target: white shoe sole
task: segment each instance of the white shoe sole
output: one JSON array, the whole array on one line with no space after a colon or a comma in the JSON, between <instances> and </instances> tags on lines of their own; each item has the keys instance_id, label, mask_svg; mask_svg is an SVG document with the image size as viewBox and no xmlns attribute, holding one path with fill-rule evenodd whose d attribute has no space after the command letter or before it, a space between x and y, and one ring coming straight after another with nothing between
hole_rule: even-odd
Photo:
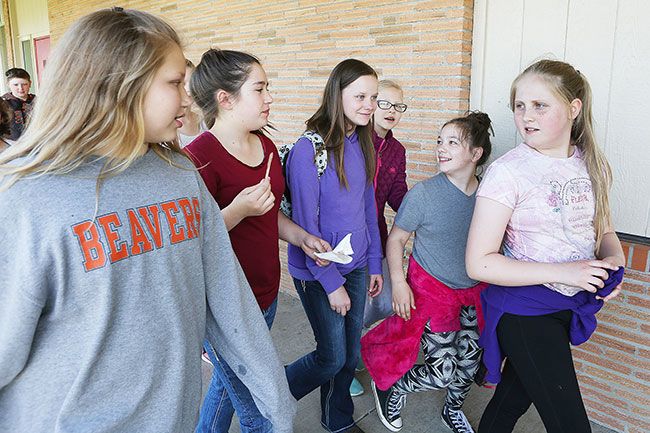
<instances>
[{"instance_id":1,"label":"white shoe sole","mask_svg":"<svg viewBox=\"0 0 650 433\"><path fill-rule=\"evenodd\" d=\"M402 429L402 425L398 426L395 426L392 424L385 418L381 409L381 405L379 401L376 386L374 381L372 381L371 384L373 396L376 408L377 415L384 426L388 429L393 432L398 432ZM399 420L401 425L401 418L400 420Z\"/></svg>"},{"instance_id":2,"label":"white shoe sole","mask_svg":"<svg viewBox=\"0 0 650 433\"><path fill-rule=\"evenodd\" d=\"M441 420L444 426L453 432L454 431L455 431L453 427L448 424L442 415L441 416ZM468 433L475 433L475 432L471 426L470 424L470 429Z\"/></svg>"}]
</instances>

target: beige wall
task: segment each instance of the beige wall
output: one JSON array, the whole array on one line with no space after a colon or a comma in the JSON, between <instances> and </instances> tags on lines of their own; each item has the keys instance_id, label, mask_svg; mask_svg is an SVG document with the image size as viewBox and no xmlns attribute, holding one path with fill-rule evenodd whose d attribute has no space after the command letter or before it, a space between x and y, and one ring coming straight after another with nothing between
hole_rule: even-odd
<instances>
[{"instance_id":1,"label":"beige wall","mask_svg":"<svg viewBox=\"0 0 650 433\"><path fill-rule=\"evenodd\" d=\"M13 67L14 63L13 57L11 54L13 51L13 45L11 27L10 13L9 4L9 0L0 0L0 6L2 9L2 15L4 24L3 29L6 48L7 59L4 59L3 64L4 67L7 68ZM3 94L5 89L2 86ZM1 85L4 86L4 83Z\"/></svg>"},{"instance_id":2,"label":"beige wall","mask_svg":"<svg viewBox=\"0 0 650 433\"><path fill-rule=\"evenodd\" d=\"M476 0L475 5L471 98L471 107L489 112L494 121L498 156L515 146L519 141L508 102L510 83L521 70L538 58L546 57L569 61L588 77L594 94L594 113L597 137L611 163L615 178L611 201L616 230L646 237L650 236L650 158L647 143L650 132L650 124L646 119L650 109L650 85L647 77L650 70L650 4L636 0L595 1L591 0ZM574 358L585 402L591 419L622 432L637 433L650 431L650 327L647 323L650 312L650 281L648 247L642 244L624 243L628 270L622 295L608 303L598 315L599 327L589 342L574 349Z\"/></svg>"},{"instance_id":3,"label":"beige wall","mask_svg":"<svg viewBox=\"0 0 650 433\"><path fill-rule=\"evenodd\" d=\"M650 178L647 174L650 163L647 140L650 135L650 123L646 120L650 107L650 3L637 0L530 0L519 2L508 0L476 0L471 107L488 111L494 120L498 155L515 146L519 141L508 105L508 91L513 78L524 68L538 58L545 57L565 60L573 64L588 77L594 94L593 110L597 137L612 166L615 180L611 197L611 203L616 231L650 238Z\"/></svg>"},{"instance_id":4,"label":"beige wall","mask_svg":"<svg viewBox=\"0 0 650 433\"><path fill-rule=\"evenodd\" d=\"M35 92L39 85L34 61L33 44L33 39L43 36L49 35L49 28L48 5L47 0L3 0L3 6L5 9L5 33L7 44L7 67L15 66L20 67L26 67L23 61L22 40L29 40L32 51L32 80L33 82L32 91ZM2 80L3 92L5 85L4 80Z\"/></svg>"},{"instance_id":5,"label":"beige wall","mask_svg":"<svg viewBox=\"0 0 650 433\"><path fill-rule=\"evenodd\" d=\"M14 35L18 37L25 37L29 36L36 37L49 34L48 4L48 0L10 0L12 8L12 20Z\"/></svg>"}]
</instances>

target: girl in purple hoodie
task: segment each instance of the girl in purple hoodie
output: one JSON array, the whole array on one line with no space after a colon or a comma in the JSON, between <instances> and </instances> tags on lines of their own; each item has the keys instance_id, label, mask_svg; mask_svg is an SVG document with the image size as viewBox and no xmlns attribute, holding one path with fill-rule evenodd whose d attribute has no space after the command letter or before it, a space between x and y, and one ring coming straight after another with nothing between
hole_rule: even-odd
<instances>
[{"instance_id":1,"label":"girl in purple hoodie","mask_svg":"<svg viewBox=\"0 0 650 433\"><path fill-rule=\"evenodd\" d=\"M381 265L382 253L377 218L373 180L375 162L371 118L377 106L378 81L376 72L368 65L358 60L348 59L338 64L331 73L325 88L321 105L315 114L306 122L307 130L317 133L323 140L328 160L326 169L320 177L315 163L315 147L308 138L303 137L298 140L286 159L286 182L292 198L292 220L308 232L325 240L334 246L349 234L353 251L352 260L346 264L336 264L320 267L300 249L289 247L288 268L314 333L317 348L286 367L290 391L297 400L319 387L321 391L322 426L330 432L362 432L352 418L354 408L349 389L358 360L365 299L367 295L376 296L381 292L383 282ZM370 281L368 290L368 272Z\"/></svg>"}]
</instances>

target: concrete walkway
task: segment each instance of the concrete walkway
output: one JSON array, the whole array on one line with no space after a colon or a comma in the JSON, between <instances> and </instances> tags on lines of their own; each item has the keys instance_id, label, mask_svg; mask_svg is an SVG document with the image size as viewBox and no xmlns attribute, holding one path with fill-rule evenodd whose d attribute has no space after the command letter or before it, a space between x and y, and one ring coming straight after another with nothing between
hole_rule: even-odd
<instances>
[{"instance_id":1,"label":"concrete walkway","mask_svg":"<svg viewBox=\"0 0 650 433\"><path fill-rule=\"evenodd\" d=\"M313 349L315 345L312 332L299 300L287 294L281 294L277 314L272 332L273 338L283 363L289 363ZM404 425L402 433L446 433L451 431L441 423L440 414L444 400L444 393L434 391L409 395L406 406L402 413ZM357 378L361 381L366 391L363 395L354 398L355 408L355 419L366 433L389 433L377 417L370 387L370 377L365 371L357 374ZM319 392L315 391L298 402L298 412L294 424L296 433L320 433L325 431L320 425L320 415ZM491 396L492 390L484 388L474 387L465 402L464 411L471 423L476 429L483 410ZM519 422L514 431L516 433L544 433L545 429L535 409L531 408ZM203 362L204 392L210 379L211 367ZM614 433L614 431L592 423L593 433ZM229 433L239 433L239 427L235 418Z\"/></svg>"}]
</instances>

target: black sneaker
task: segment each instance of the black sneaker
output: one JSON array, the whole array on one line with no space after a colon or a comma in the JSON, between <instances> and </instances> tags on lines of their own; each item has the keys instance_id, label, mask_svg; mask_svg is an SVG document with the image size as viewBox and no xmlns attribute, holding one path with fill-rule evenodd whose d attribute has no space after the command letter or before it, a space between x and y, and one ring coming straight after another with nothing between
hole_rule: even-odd
<instances>
[{"instance_id":1,"label":"black sneaker","mask_svg":"<svg viewBox=\"0 0 650 433\"><path fill-rule=\"evenodd\" d=\"M402 428L401 412L406 400L406 395L401 396L392 391L392 388L387 391L378 390L374 381L372 381L371 384L378 416L384 426L393 432L399 432Z\"/></svg>"},{"instance_id":2,"label":"black sneaker","mask_svg":"<svg viewBox=\"0 0 650 433\"><path fill-rule=\"evenodd\" d=\"M466 417L462 411L463 410L457 410L451 409L444 405L441 417L444 425L449 428L452 432L457 433L475 433Z\"/></svg>"}]
</instances>

